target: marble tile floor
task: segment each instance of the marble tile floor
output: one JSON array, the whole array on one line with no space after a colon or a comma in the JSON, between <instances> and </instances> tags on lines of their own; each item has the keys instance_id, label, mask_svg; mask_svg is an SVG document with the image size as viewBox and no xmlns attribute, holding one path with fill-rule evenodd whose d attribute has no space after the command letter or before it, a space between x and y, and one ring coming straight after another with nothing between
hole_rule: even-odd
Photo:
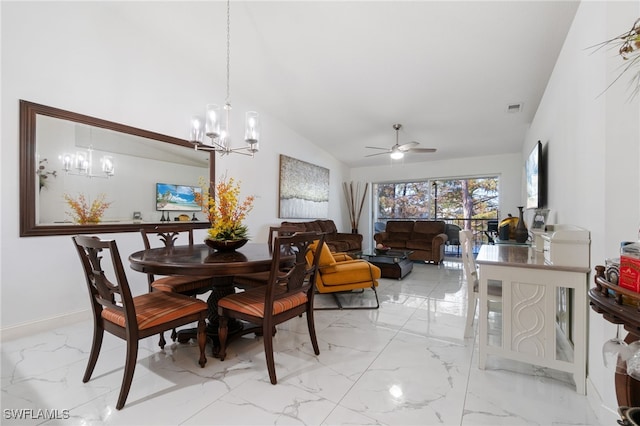
<instances>
[{"instance_id":1,"label":"marble tile floor","mask_svg":"<svg viewBox=\"0 0 640 426\"><path fill-rule=\"evenodd\" d=\"M279 326L274 342L278 385L270 385L261 340L252 335L233 341L223 363L208 354L208 363L202 370L197 363L197 347L192 344L169 344L161 351L154 336L141 342L135 374L127 403L121 411L114 409L123 374L125 347L122 341L107 334L92 380L85 384L81 383L90 347L92 324L88 321L2 342L2 425L16 425L322 425L600 425L586 397L576 393L571 377L563 373L489 357L487 369L478 370L475 338L463 339L467 295L460 263L453 260L439 266L419 264L402 280L382 279L378 290L381 302L380 310L315 311L316 325L321 354L314 356L303 317ZM354 303L371 303L373 294L353 295ZM316 299L317 304L331 304L331 298L323 295Z\"/></svg>"}]
</instances>

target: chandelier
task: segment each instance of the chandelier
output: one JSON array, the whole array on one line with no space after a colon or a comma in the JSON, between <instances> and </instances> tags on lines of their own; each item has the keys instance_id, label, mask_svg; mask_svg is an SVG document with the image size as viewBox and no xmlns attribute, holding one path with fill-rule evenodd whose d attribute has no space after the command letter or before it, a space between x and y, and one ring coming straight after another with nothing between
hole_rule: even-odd
<instances>
[{"instance_id":1,"label":"chandelier","mask_svg":"<svg viewBox=\"0 0 640 426\"><path fill-rule=\"evenodd\" d=\"M195 150L201 150L218 152L222 155L235 153L252 156L259 150L259 129L258 113L254 111L246 111L245 128L245 141L247 145L242 147L232 148L230 141L230 117L231 105L229 100L230 94L230 0L227 0L227 28L226 51L226 98L224 106L213 104L207 104L205 117L195 116L191 119L190 141L194 144Z\"/></svg>"},{"instance_id":2,"label":"chandelier","mask_svg":"<svg viewBox=\"0 0 640 426\"><path fill-rule=\"evenodd\" d=\"M105 155L100 158L100 165L101 173L94 174L93 169L94 164L93 157L93 150L90 146L86 151L80 150L73 154L65 153L59 156L62 163L63 170L70 175L82 176L92 178L109 178L115 174L115 167L113 157L109 155Z\"/></svg>"},{"instance_id":3,"label":"chandelier","mask_svg":"<svg viewBox=\"0 0 640 426\"><path fill-rule=\"evenodd\" d=\"M94 151L92 143L93 141L93 128L89 126L88 133L88 148L78 150L74 153L64 153L58 156L62 164L63 171L68 175L82 176L92 178L109 178L115 175L115 165L114 158L110 155L104 155L99 158L100 170L98 173L94 173Z\"/></svg>"}]
</instances>

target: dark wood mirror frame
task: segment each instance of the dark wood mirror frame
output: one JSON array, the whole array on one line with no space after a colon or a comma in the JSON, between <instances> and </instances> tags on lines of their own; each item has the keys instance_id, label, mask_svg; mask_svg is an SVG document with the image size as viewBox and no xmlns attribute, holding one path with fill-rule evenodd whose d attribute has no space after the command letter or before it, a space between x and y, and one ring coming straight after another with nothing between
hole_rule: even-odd
<instances>
[{"instance_id":1,"label":"dark wood mirror frame","mask_svg":"<svg viewBox=\"0 0 640 426\"><path fill-rule=\"evenodd\" d=\"M62 225L38 225L36 219L36 181L37 177L36 140L36 121L37 115L53 117L133 135L185 147L185 149L194 149L188 141L157 133L140 129L125 125L27 101L20 99L20 127L19 132L20 154L20 237L98 233L137 232L143 227L157 226L163 224L155 223L114 223L83 225L66 224ZM208 222L181 222L181 226L197 229L209 228ZM209 180L214 183L215 169L215 154L210 152ZM166 225L176 225L169 221Z\"/></svg>"}]
</instances>

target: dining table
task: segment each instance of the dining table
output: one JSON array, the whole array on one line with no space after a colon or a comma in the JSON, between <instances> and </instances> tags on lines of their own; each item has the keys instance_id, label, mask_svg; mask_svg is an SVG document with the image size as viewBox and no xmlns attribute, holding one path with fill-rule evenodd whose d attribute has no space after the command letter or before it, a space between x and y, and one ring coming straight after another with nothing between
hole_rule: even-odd
<instances>
[{"instance_id":1,"label":"dining table","mask_svg":"<svg viewBox=\"0 0 640 426\"><path fill-rule=\"evenodd\" d=\"M208 306L207 333L215 342L217 338L218 322L218 309L217 302L223 297L235 292L234 283L234 276L240 274L248 274L269 271L272 263L272 255L267 243L249 243L233 251L217 251L204 244L185 245L169 247L152 248L135 252L129 256L130 265L133 270L144 273L149 273L168 276L172 275L209 276L213 277L211 291L207 300ZM237 321L229 322L229 335L236 334L243 330L246 325ZM188 341L192 336L194 330L180 330L178 334L178 341L183 342Z\"/></svg>"}]
</instances>

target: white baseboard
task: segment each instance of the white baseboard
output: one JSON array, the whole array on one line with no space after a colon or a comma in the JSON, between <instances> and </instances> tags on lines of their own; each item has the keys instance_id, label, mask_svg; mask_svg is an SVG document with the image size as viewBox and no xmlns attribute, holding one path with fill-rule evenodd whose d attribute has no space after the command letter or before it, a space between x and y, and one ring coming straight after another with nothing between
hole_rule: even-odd
<instances>
[{"instance_id":1,"label":"white baseboard","mask_svg":"<svg viewBox=\"0 0 640 426\"><path fill-rule=\"evenodd\" d=\"M0 329L1 341L7 341L41 332L47 331L67 325L85 321L92 321L91 312L87 310L80 311L40 320Z\"/></svg>"},{"instance_id":2,"label":"white baseboard","mask_svg":"<svg viewBox=\"0 0 640 426\"><path fill-rule=\"evenodd\" d=\"M587 398L591 407L598 418L599 423L603 425L615 425L620 418L617 412L604 404L599 393L589 378L587 376L586 386L587 394Z\"/></svg>"}]
</instances>

